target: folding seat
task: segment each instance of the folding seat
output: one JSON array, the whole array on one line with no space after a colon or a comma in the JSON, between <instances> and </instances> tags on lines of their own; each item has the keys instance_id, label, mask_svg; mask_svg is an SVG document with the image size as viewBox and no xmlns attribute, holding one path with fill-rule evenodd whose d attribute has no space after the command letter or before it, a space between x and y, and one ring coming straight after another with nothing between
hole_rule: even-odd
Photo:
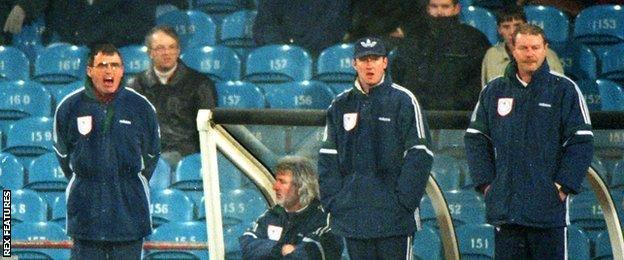
<instances>
[{"instance_id":1,"label":"folding seat","mask_svg":"<svg viewBox=\"0 0 624 260\"><path fill-rule=\"evenodd\" d=\"M51 222L33 222L31 223L20 223L15 225L12 231L13 239L21 241L56 241L56 242L69 240L69 239L62 227L55 223ZM13 248L12 253L16 255L20 259L70 259L70 249L55 249L33 248Z\"/></svg>"},{"instance_id":2,"label":"folding seat","mask_svg":"<svg viewBox=\"0 0 624 260\"><path fill-rule=\"evenodd\" d=\"M431 171L433 176L437 182L443 190L454 190L460 188L461 172L458 163L456 159L450 156L442 154L436 154L433 163Z\"/></svg>"},{"instance_id":3,"label":"folding seat","mask_svg":"<svg viewBox=\"0 0 624 260\"><path fill-rule=\"evenodd\" d=\"M423 226L423 228L415 233L413 243L413 255L415 259L422 260L442 260L442 245L439 236L436 231L432 228L428 226Z\"/></svg>"},{"instance_id":4,"label":"folding seat","mask_svg":"<svg viewBox=\"0 0 624 260\"><path fill-rule=\"evenodd\" d=\"M563 42L568 40L569 36L570 21L568 16L563 12L555 7L551 6L537 5L528 5L523 8L527 18L527 19L530 24L534 24L544 29L547 39L551 42Z\"/></svg>"},{"instance_id":5,"label":"folding seat","mask_svg":"<svg viewBox=\"0 0 624 260\"><path fill-rule=\"evenodd\" d=\"M613 257L613 253L610 240L609 235L607 231L602 231L604 232L599 233L596 238L595 241L595 254L593 259L596 260L601 260L614 259Z\"/></svg>"},{"instance_id":6,"label":"folding seat","mask_svg":"<svg viewBox=\"0 0 624 260\"><path fill-rule=\"evenodd\" d=\"M206 224L201 222L170 222L162 225L155 229L152 235L148 237L148 241L176 243L177 242L201 242L205 243L207 241ZM145 254L145 258L150 260L155 259L199 259L208 260L208 250L150 250Z\"/></svg>"},{"instance_id":7,"label":"folding seat","mask_svg":"<svg viewBox=\"0 0 624 260\"><path fill-rule=\"evenodd\" d=\"M10 190L17 190L22 188L24 183L25 178L24 173L24 167L15 156L9 153L0 153L0 188Z\"/></svg>"},{"instance_id":8,"label":"folding seat","mask_svg":"<svg viewBox=\"0 0 624 260\"><path fill-rule=\"evenodd\" d=\"M590 111L602 111L602 105L601 98L600 89L598 85L595 80L581 80L576 82L585 99L587 106Z\"/></svg>"},{"instance_id":9,"label":"folding seat","mask_svg":"<svg viewBox=\"0 0 624 260\"><path fill-rule=\"evenodd\" d=\"M436 214L429 197L425 195L421 200L420 204L419 205L419 214L421 223L425 226L437 227L438 226L437 222L437 218Z\"/></svg>"},{"instance_id":10,"label":"folding seat","mask_svg":"<svg viewBox=\"0 0 624 260\"><path fill-rule=\"evenodd\" d=\"M249 189L244 188L240 189L236 189L221 193L221 203L223 219L223 226L230 226L240 224L248 225L257 219L261 214L267 210L268 206L262 194L256 189ZM201 208L205 210L202 203Z\"/></svg>"},{"instance_id":11,"label":"folding seat","mask_svg":"<svg viewBox=\"0 0 624 260\"><path fill-rule=\"evenodd\" d=\"M42 155L30 163L28 174L28 183L23 187L25 188L35 190L42 194L49 205L53 205L56 198L64 198L65 192L68 182L60 166L55 153L47 153Z\"/></svg>"},{"instance_id":12,"label":"folding seat","mask_svg":"<svg viewBox=\"0 0 624 260\"><path fill-rule=\"evenodd\" d=\"M9 126L7 137L7 142L3 152L9 152L19 157L29 156L34 157L49 152L53 152L52 127L52 120L48 117L31 117L19 120Z\"/></svg>"},{"instance_id":13,"label":"folding seat","mask_svg":"<svg viewBox=\"0 0 624 260\"><path fill-rule=\"evenodd\" d=\"M224 235L225 251L225 255L226 259L242 259L242 251L239 242L238 238L244 233L249 225L247 224L238 224L240 225L235 225L224 227Z\"/></svg>"},{"instance_id":14,"label":"folding seat","mask_svg":"<svg viewBox=\"0 0 624 260\"><path fill-rule=\"evenodd\" d=\"M238 1L232 0L192 0L192 8L196 10L200 10L204 11L208 13L228 13L236 11L239 9Z\"/></svg>"},{"instance_id":15,"label":"folding seat","mask_svg":"<svg viewBox=\"0 0 624 260\"><path fill-rule=\"evenodd\" d=\"M601 107L601 111L624 111L624 91L622 87L615 82L609 80L603 79L599 79L595 81L598 86L600 94Z\"/></svg>"},{"instance_id":16,"label":"folding seat","mask_svg":"<svg viewBox=\"0 0 624 260\"><path fill-rule=\"evenodd\" d=\"M481 224L485 223L485 203L481 199L474 191L458 190L451 191L448 191L444 193L447 204L455 225L476 224Z\"/></svg>"},{"instance_id":17,"label":"folding seat","mask_svg":"<svg viewBox=\"0 0 624 260\"><path fill-rule=\"evenodd\" d=\"M207 75L212 79L216 81L222 81L239 80L241 72L241 62L236 52L229 48L224 46L196 46L196 47L185 49L181 55L181 58L187 66Z\"/></svg>"},{"instance_id":18,"label":"folding seat","mask_svg":"<svg viewBox=\"0 0 624 260\"><path fill-rule=\"evenodd\" d=\"M607 169L602 159L595 155L592 159L591 166L598 175L604 182L604 183L608 185L610 183ZM588 178L584 177L583 179L582 186L582 190L591 190L592 188L589 182Z\"/></svg>"},{"instance_id":19,"label":"folding seat","mask_svg":"<svg viewBox=\"0 0 624 260\"><path fill-rule=\"evenodd\" d=\"M467 24L476 28L484 34L488 39L491 44L496 44L499 40L498 36L496 18L494 14L486 8L474 6L470 6L466 8L462 8L460 15L460 21L465 24Z\"/></svg>"},{"instance_id":20,"label":"folding seat","mask_svg":"<svg viewBox=\"0 0 624 260\"><path fill-rule=\"evenodd\" d=\"M155 15L154 17L157 18L162 15L172 11L177 11L180 9L176 6L171 4L160 4L156 6Z\"/></svg>"},{"instance_id":21,"label":"folding seat","mask_svg":"<svg viewBox=\"0 0 624 260\"><path fill-rule=\"evenodd\" d=\"M27 57L30 63L34 64L36 57L38 52L44 48L41 37L45 28L45 22L44 17L39 17L32 21L28 24L24 24L21 31L18 33L13 35L12 40L12 45L16 47L22 51Z\"/></svg>"},{"instance_id":22,"label":"folding seat","mask_svg":"<svg viewBox=\"0 0 624 260\"><path fill-rule=\"evenodd\" d=\"M265 96L269 104L269 108L280 109L327 109L335 96L329 87L323 83L318 81L302 81L300 82L290 82L278 84L265 88Z\"/></svg>"},{"instance_id":23,"label":"folding seat","mask_svg":"<svg viewBox=\"0 0 624 260\"><path fill-rule=\"evenodd\" d=\"M584 9L576 16L574 27L574 37L579 40L587 44L594 45L603 45L619 43L624 41L624 12L621 5L595 5Z\"/></svg>"},{"instance_id":24,"label":"folding seat","mask_svg":"<svg viewBox=\"0 0 624 260\"><path fill-rule=\"evenodd\" d=\"M41 50L36 59L35 64L33 79L44 84L49 83L67 83L79 80L84 79L86 73L88 48L76 46L66 43L54 43Z\"/></svg>"},{"instance_id":25,"label":"folding seat","mask_svg":"<svg viewBox=\"0 0 624 260\"><path fill-rule=\"evenodd\" d=\"M603 212L593 192L585 191L571 197L570 202L569 215L571 224L573 224L584 230L590 240L594 240L599 232L606 230L606 224L603 216Z\"/></svg>"},{"instance_id":26,"label":"folding seat","mask_svg":"<svg viewBox=\"0 0 624 260\"><path fill-rule=\"evenodd\" d=\"M312 73L312 59L308 53L301 47L290 45L267 45L252 50L248 55L246 61L246 68L244 80L259 83L275 83L291 81L302 81L311 79Z\"/></svg>"},{"instance_id":27,"label":"folding seat","mask_svg":"<svg viewBox=\"0 0 624 260\"><path fill-rule=\"evenodd\" d=\"M36 222L47 221L47 213L48 207L46 203L42 197L34 191L26 189L21 189L19 190L13 190L11 194L11 214L12 218L16 223L25 222Z\"/></svg>"},{"instance_id":28,"label":"folding seat","mask_svg":"<svg viewBox=\"0 0 624 260\"><path fill-rule=\"evenodd\" d=\"M0 83L0 119L6 122L9 121L21 119L26 117L43 116L52 116L52 98L50 92L41 85L32 81L14 81ZM3 124L3 129L6 130L6 124Z\"/></svg>"},{"instance_id":29,"label":"folding seat","mask_svg":"<svg viewBox=\"0 0 624 260\"><path fill-rule=\"evenodd\" d=\"M334 83L330 82L326 84L333 90L333 91L336 96L340 94L353 88L354 88L354 82L344 83ZM355 77L354 76L353 81L355 81Z\"/></svg>"},{"instance_id":30,"label":"folding seat","mask_svg":"<svg viewBox=\"0 0 624 260\"><path fill-rule=\"evenodd\" d=\"M252 30L255 18L258 13L254 10L240 10L226 16L221 25L220 38L221 44L234 49L238 52L241 57L245 57L247 53L246 50L256 46L255 42L253 39L253 34Z\"/></svg>"},{"instance_id":31,"label":"folding seat","mask_svg":"<svg viewBox=\"0 0 624 260\"><path fill-rule=\"evenodd\" d=\"M583 231L578 227L574 225L569 225L567 228L568 259L573 260L585 260L590 259L590 242L586 235L584 231Z\"/></svg>"},{"instance_id":32,"label":"folding seat","mask_svg":"<svg viewBox=\"0 0 624 260\"><path fill-rule=\"evenodd\" d=\"M316 79L326 82L332 82L351 83L354 81L356 74L352 64L353 58L354 48L353 44L340 44L331 46L323 50L318 57Z\"/></svg>"},{"instance_id":33,"label":"folding seat","mask_svg":"<svg viewBox=\"0 0 624 260\"><path fill-rule=\"evenodd\" d=\"M190 10L191 11L174 10L157 17L156 22L159 25L169 25L175 29L180 39L181 47L183 50L195 46L216 45L216 24L210 16L202 12Z\"/></svg>"},{"instance_id":34,"label":"folding seat","mask_svg":"<svg viewBox=\"0 0 624 260\"><path fill-rule=\"evenodd\" d=\"M620 160L615 166L612 172L611 177L610 185L611 189L624 190L624 160Z\"/></svg>"},{"instance_id":35,"label":"folding seat","mask_svg":"<svg viewBox=\"0 0 624 260\"><path fill-rule=\"evenodd\" d=\"M225 82L216 82L217 99L217 106L223 108L256 108L261 109L266 107L267 105L264 95L260 89L252 83L239 81L229 81Z\"/></svg>"},{"instance_id":36,"label":"folding seat","mask_svg":"<svg viewBox=\"0 0 624 260\"><path fill-rule=\"evenodd\" d=\"M464 138L465 130L447 129L440 129L432 131L433 142L435 146L436 151L451 152L455 151L459 151L463 152L465 146L464 143Z\"/></svg>"},{"instance_id":37,"label":"folding seat","mask_svg":"<svg viewBox=\"0 0 624 260\"><path fill-rule=\"evenodd\" d=\"M599 54L600 55L601 67L600 78L612 80L617 82L620 84L624 84L624 43L620 43L609 48L606 51Z\"/></svg>"},{"instance_id":38,"label":"folding seat","mask_svg":"<svg viewBox=\"0 0 624 260\"><path fill-rule=\"evenodd\" d=\"M53 96L55 107L67 96L80 89L84 87L84 82L82 81L75 81L75 82L64 84L52 85L50 84L46 85Z\"/></svg>"},{"instance_id":39,"label":"folding seat","mask_svg":"<svg viewBox=\"0 0 624 260\"><path fill-rule=\"evenodd\" d=\"M52 205L52 213L50 221L58 224L62 227L65 228L66 224L67 208L66 200L65 196L61 196L56 198Z\"/></svg>"},{"instance_id":40,"label":"folding seat","mask_svg":"<svg viewBox=\"0 0 624 260\"><path fill-rule=\"evenodd\" d=\"M16 47L8 46L0 46L0 80L10 81L21 80L28 80L30 76L30 63L28 59L24 53Z\"/></svg>"},{"instance_id":41,"label":"folding seat","mask_svg":"<svg viewBox=\"0 0 624 260\"><path fill-rule=\"evenodd\" d=\"M594 53L589 47L578 41L568 41L559 43L555 42L548 45L553 49L558 55L562 63L565 74L574 80L589 79L597 79L597 58Z\"/></svg>"},{"instance_id":42,"label":"folding seat","mask_svg":"<svg viewBox=\"0 0 624 260\"><path fill-rule=\"evenodd\" d=\"M162 190L158 190L150 194L150 212L152 216L153 223L155 226L159 226L165 223L172 222L183 222L192 221L194 217L194 205L190 198L188 197L181 191L173 189L166 189Z\"/></svg>"},{"instance_id":43,"label":"folding seat","mask_svg":"<svg viewBox=\"0 0 624 260\"><path fill-rule=\"evenodd\" d=\"M467 260L478 259L494 259L494 227L488 224L468 224L460 226L456 230L456 234L459 245L459 248L461 259Z\"/></svg>"},{"instance_id":44,"label":"folding seat","mask_svg":"<svg viewBox=\"0 0 624 260\"><path fill-rule=\"evenodd\" d=\"M142 45L130 45L119 48L122 59L124 63L124 79L123 79L126 84L137 75L150 68L151 64L151 61L149 56L147 47Z\"/></svg>"},{"instance_id":45,"label":"folding seat","mask_svg":"<svg viewBox=\"0 0 624 260\"><path fill-rule=\"evenodd\" d=\"M160 190L167 189L171 183L171 167L163 158L159 158L157 165L149 182L150 189L151 191L156 190Z\"/></svg>"}]
</instances>

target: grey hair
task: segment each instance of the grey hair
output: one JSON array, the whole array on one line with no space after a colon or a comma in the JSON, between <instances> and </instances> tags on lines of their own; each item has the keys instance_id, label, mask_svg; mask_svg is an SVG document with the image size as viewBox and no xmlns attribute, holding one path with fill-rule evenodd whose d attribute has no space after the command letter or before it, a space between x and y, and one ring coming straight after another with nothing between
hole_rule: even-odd
<instances>
[{"instance_id":1,"label":"grey hair","mask_svg":"<svg viewBox=\"0 0 624 260\"><path fill-rule=\"evenodd\" d=\"M304 207L310 204L313 199L319 199L319 187L316 167L311 160L301 156L285 156L279 160L275 168L276 174L281 172L288 171L292 172L292 180L293 184L298 190L299 200L300 204Z\"/></svg>"}]
</instances>

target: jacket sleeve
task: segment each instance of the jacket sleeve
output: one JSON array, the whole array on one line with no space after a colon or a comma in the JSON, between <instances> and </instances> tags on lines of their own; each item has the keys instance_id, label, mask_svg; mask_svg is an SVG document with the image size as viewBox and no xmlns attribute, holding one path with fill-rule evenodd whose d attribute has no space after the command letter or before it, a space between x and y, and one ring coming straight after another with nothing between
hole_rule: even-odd
<instances>
[{"instance_id":1,"label":"jacket sleeve","mask_svg":"<svg viewBox=\"0 0 624 260\"><path fill-rule=\"evenodd\" d=\"M563 138L562 149L561 166L555 177L555 182L560 184L573 194L580 192L583 179L584 179L593 157L593 131L592 133L589 111L586 105L585 100L579 89L575 85L575 91L568 91L562 103Z\"/></svg>"},{"instance_id":2,"label":"jacket sleeve","mask_svg":"<svg viewBox=\"0 0 624 260\"><path fill-rule=\"evenodd\" d=\"M253 227L246 231L239 239L239 243L242 251L243 259L264 259L272 257L277 257L281 256L281 247L279 252L277 251L278 241L270 240L267 236L267 229L268 225L266 216L267 212L254 223Z\"/></svg>"},{"instance_id":3,"label":"jacket sleeve","mask_svg":"<svg viewBox=\"0 0 624 260\"><path fill-rule=\"evenodd\" d=\"M415 97L410 92L409 97L403 104L399 115L404 143L404 158L397 184L397 192L399 203L411 211L417 208L424 193L431 170L433 159L433 154L429 147L430 134L424 113Z\"/></svg>"},{"instance_id":4,"label":"jacket sleeve","mask_svg":"<svg viewBox=\"0 0 624 260\"><path fill-rule=\"evenodd\" d=\"M494 156L495 152L491 140L488 120L487 107L490 105L486 97L487 88L481 92L481 96L472 114L469 126L464 136L466 154L471 177L476 188L489 184L495 179L495 160Z\"/></svg>"},{"instance_id":5,"label":"jacket sleeve","mask_svg":"<svg viewBox=\"0 0 624 260\"><path fill-rule=\"evenodd\" d=\"M57 109L54 116L53 127L53 133L54 149L56 153L59 163L64 175L67 179L71 179L72 173L69 163L69 154L73 146L68 142L69 138L68 133L67 116L66 105L65 107L62 102Z\"/></svg>"},{"instance_id":6,"label":"jacket sleeve","mask_svg":"<svg viewBox=\"0 0 624 260\"><path fill-rule=\"evenodd\" d=\"M302 242L295 246L295 250L290 254L284 256L284 259L340 259L343 247L341 238L334 235L331 231L329 220L329 216L323 213L321 214L324 216L320 217L318 223L320 227L313 232L304 235Z\"/></svg>"},{"instance_id":7,"label":"jacket sleeve","mask_svg":"<svg viewBox=\"0 0 624 260\"><path fill-rule=\"evenodd\" d=\"M335 109L333 103L327 111L326 122L321 149L319 150L318 171L319 177L320 199L323 206L328 212L331 212L331 207L334 200L339 191L342 189L342 176L339 169L338 163L338 149L336 143L336 127L334 117Z\"/></svg>"},{"instance_id":8,"label":"jacket sleeve","mask_svg":"<svg viewBox=\"0 0 624 260\"><path fill-rule=\"evenodd\" d=\"M142 174L149 181L155 169L160 156L160 131L155 109L150 102L147 110L145 121L146 127L146 133L143 134L142 147L142 155L144 166Z\"/></svg>"}]
</instances>

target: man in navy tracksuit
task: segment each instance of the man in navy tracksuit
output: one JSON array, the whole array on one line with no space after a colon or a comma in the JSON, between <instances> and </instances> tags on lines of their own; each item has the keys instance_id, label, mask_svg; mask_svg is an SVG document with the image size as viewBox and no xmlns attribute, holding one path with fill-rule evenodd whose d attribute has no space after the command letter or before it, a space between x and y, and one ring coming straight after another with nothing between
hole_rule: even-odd
<instances>
[{"instance_id":1,"label":"man in navy tracksuit","mask_svg":"<svg viewBox=\"0 0 624 260\"><path fill-rule=\"evenodd\" d=\"M366 37L355 42L355 48L353 64L357 73L354 87L337 96L327 111L327 120L322 147L319 152L319 179L322 204L330 214L332 232L345 237L349 256L353 259L404 259L411 256L411 240L416 228L417 217L415 213L425 189L434 156L428 147L429 133L423 112L413 94L408 90L390 81L385 75L388 61L383 43L378 38Z\"/></svg>"},{"instance_id":2,"label":"man in navy tracksuit","mask_svg":"<svg viewBox=\"0 0 624 260\"><path fill-rule=\"evenodd\" d=\"M61 101L56 111L54 125L54 141L58 159L65 175L70 180L66 190L67 206L67 231L74 243L71 253L72 259L141 259L143 238L151 233L151 220L149 210L149 192L148 183L159 157L159 130L155 110L148 100L134 91L120 86L123 73L123 64L118 50L109 44L95 46L88 58L87 79L84 87L76 91Z\"/></svg>"},{"instance_id":3,"label":"man in navy tracksuit","mask_svg":"<svg viewBox=\"0 0 624 260\"><path fill-rule=\"evenodd\" d=\"M593 137L588 110L581 92L574 82L560 74L550 71L545 58L548 49L543 30L534 25L521 25L513 35L513 55L516 60L508 65L505 75L489 82L481 94L465 136L467 157L473 181L485 195L487 221L496 227L495 242L495 259L564 259L566 255L567 195L579 192L584 177L591 162L593 151Z\"/></svg>"}]
</instances>

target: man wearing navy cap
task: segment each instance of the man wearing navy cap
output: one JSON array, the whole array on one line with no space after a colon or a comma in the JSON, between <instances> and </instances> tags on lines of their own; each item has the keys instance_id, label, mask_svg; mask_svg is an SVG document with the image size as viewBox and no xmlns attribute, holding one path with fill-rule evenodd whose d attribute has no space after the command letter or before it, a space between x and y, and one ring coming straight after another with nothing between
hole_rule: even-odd
<instances>
[{"instance_id":1,"label":"man wearing navy cap","mask_svg":"<svg viewBox=\"0 0 624 260\"><path fill-rule=\"evenodd\" d=\"M357 73L353 88L339 94L328 109L322 147L319 152L319 178L321 201L326 210L330 213L332 233L345 237L349 256L353 259L397 259L411 257L412 238L417 226L418 219L417 208L424 193L434 154L429 149L429 132L423 111L414 95L408 90L392 82L385 74L388 63L386 48L380 38L366 37L355 42L355 48L353 65Z\"/></svg>"}]
</instances>

